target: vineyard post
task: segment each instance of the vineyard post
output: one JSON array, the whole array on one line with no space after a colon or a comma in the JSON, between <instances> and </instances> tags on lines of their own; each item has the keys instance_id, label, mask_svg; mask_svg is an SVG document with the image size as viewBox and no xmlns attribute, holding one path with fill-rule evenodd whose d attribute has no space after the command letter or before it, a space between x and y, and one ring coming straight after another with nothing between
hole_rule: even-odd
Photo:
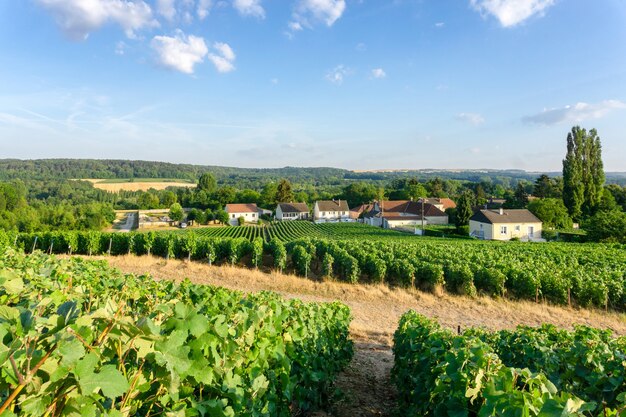
<instances>
[{"instance_id":1,"label":"vineyard post","mask_svg":"<svg viewBox=\"0 0 626 417\"><path fill-rule=\"evenodd\" d=\"M568 288L568 306L571 307L571 288Z\"/></svg>"},{"instance_id":2,"label":"vineyard post","mask_svg":"<svg viewBox=\"0 0 626 417\"><path fill-rule=\"evenodd\" d=\"M16 233L14 241L14 247L17 247L17 244L18 234Z\"/></svg>"},{"instance_id":3,"label":"vineyard post","mask_svg":"<svg viewBox=\"0 0 626 417\"><path fill-rule=\"evenodd\" d=\"M38 236L35 236L35 237L31 253L34 253L34 251L36 247Z\"/></svg>"},{"instance_id":4,"label":"vineyard post","mask_svg":"<svg viewBox=\"0 0 626 417\"><path fill-rule=\"evenodd\" d=\"M53 250L54 240L52 240L49 248L49 255L51 255Z\"/></svg>"},{"instance_id":5,"label":"vineyard post","mask_svg":"<svg viewBox=\"0 0 626 417\"><path fill-rule=\"evenodd\" d=\"M109 241L108 249L107 251L107 255L109 256L111 255L112 243L112 236Z\"/></svg>"},{"instance_id":6,"label":"vineyard post","mask_svg":"<svg viewBox=\"0 0 626 417\"><path fill-rule=\"evenodd\" d=\"M536 286L536 291L535 302L538 303L539 301L539 288L540 287Z\"/></svg>"},{"instance_id":7,"label":"vineyard post","mask_svg":"<svg viewBox=\"0 0 626 417\"><path fill-rule=\"evenodd\" d=\"M70 245L68 245L68 249L69 255L72 255L72 246Z\"/></svg>"},{"instance_id":8,"label":"vineyard post","mask_svg":"<svg viewBox=\"0 0 626 417\"><path fill-rule=\"evenodd\" d=\"M461 335L459 334L461 334L461 327L459 324L457 327L457 334Z\"/></svg>"}]
</instances>

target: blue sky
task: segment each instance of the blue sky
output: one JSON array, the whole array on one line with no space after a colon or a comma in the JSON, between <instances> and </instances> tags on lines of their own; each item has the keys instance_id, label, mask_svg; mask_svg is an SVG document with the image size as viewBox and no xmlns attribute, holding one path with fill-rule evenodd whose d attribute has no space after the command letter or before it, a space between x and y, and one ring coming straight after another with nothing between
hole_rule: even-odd
<instances>
[{"instance_id":1,"label":"blue sky","mask_svg":"<svg viewBox=\"0 0 626 417\"><path fill-rule=\"evenodd\" d=\"M598 130L603 142L605 169L626 172L626 2L618 0L55 0L0 1L0 157L33 158L56 157L139 159L246 167L329 166L353 169L470 168L560 170L568 130L575 124Z\"/></svg>"}]
</instances>

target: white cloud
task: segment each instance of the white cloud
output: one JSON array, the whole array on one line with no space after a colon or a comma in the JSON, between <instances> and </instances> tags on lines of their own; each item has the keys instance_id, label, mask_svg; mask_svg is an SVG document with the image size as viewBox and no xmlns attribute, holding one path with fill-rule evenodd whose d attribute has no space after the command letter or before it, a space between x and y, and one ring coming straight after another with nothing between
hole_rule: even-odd
<instances>
[{"instance_id":1,"label":"white cloud","mask_svg":"<svg viewBox=\"0 0 626 417\"><path fill-rule=\"evenodd\" d=\"M209 14L212 7L212 0L199 0L198 2L196 11L199 19L204 20Z\"/></svg>"},{"instance_id":2,"label":"white cloud","mask_svg":"<svg viewBox=\"0 0 626 417\"><path fill-rule=\"evenodd\" d=\"M468 123L474 126L478 126L484 124L485 120L483 116L477 113L460 113L456 116L457 120L459 120Z\"/></svg>"},{"instance_id":3,"label":"white cloud","mask_svg":"<svg viewBox=\"0 0 626 417\"><path fill-rule=\"evenodd\" d=\"M273 78L269 81L274 85L277 85L279 83L279 79L277 78Z\"/></svg>"},{"instance_id":4,"label":"white cloud","mask_svg":"<svg viewBox=\"0 0 626 417\"><path fill-rule=\"evenodd\" d=\"M154 19L150 6L142 0L131 1L127 0L36 0L36 2L44 7L54 16L57 23L66 35L75 40L85 40L91 32L100 28L106 24L111 23L117 24L122 27L128 37L134 37L136 31L146 27L158 26L158 22Z\"/></svg>"},{"instance_id":5,"label":"white cloud","mask_svg":"<svg viewBox=\"0 0 626 417\"><path fill-rule=\"evenodd\" d=\"M438 28L442 28L446 25L445 24L444 22L437 22L436 24L435 22L435 27Z\"/></svg>"},{"instance_id":6,"label":"white cloud","mask_svg":"<svg viewBox=\"0 0 626 417\"><path fill-rule=\"evenodd\" d=\"M265 18L265 11L261 4L261 0L234 0L233 3L234 8L243 16L251 16L256 17L261 19Z\"/></svg>"},{"instance_id":7,"label":"white cloud","mask_svg":"<svg viewBox=\"0 0 626 417\"><path fill-rule=\"evenodd\" d=\"M177 12L176 10L175 3L176 0L157 0L157 11L168 20L172 21L175 17Z\"/></svg>"},{"instance_id":8,"label":"white cloud","mask_svg":"<svg viewBox=\"0 0 626 417\"><path fill-rule=\"evenodd\" d=\"M365 52L367 50L367 46L366 44L361 42L362 43L358 43L355 48L358 52Z\"/></svg>"},{"instance_id":9,"label":"white cloud","mask_svg":"<svg viewBox=\"0 0 626 417\"><path fill-rule=\"evenodd\" d=\"M386 72L381 68L376 68L371 70L371 74L373 78L377 79L381 79L386 77Z\"/></svg>"},{"instance_id":10,"label":"white cloud","mask_svg":"<svg viewBox=\"0 0 626 417\"><path fill-rule=\"evenodd\" d=\"M203 62L204 58L208 54L208 49L204 40L202 37L197 37L192 35L186 36L182 31L178 30L175 37L163 36L155 36L151 43L152 48L157 52L159 63L168 68L188 74L193 74L195 65Z\"/></svg>"},{"instance_id":11,"label":"white cloud","mask_svg":"<svg viewBox=\"0 0 626 417\"><path fill-rule=\"evenodd\" d=\"M613 110L620 109L626 109L626 103L616 100L606 100L599 103L591 104L580 102L572 106L568 105L562 108L545 109L540 113L522 118L524 122L545 125L552 125L564 122L580 122L592 119L598 119L603 117Z\"/></svg>"},{"instance_id":12,"label":"white cloud","mask_svg":"<svg viewBox=\"0 0 626 417\"><path fill-rule=\"evenodd\" d=\"M483 14L490 14L497 18L503 27L512 27L522 22L535 15L543 15L546 9L554 5L557 0L470 0L471 7Z\"/></svg>"},{"instance_id":13,"label":"white cloud","mask_svg":"<svg viewBox=\"0 0 626 417\"><path fill-rule=\"evenodd\" d=\"M326 74L325 78L330 82L339 85L343 83L345 77L351 73L351 71L343 65L338 65L333 69Z\"/></svg>"},{"instance_id":14,"label":"white cloud","mask_svg":"<svg viewBox=\"0 0 626 417\"><path fill-rule=\"evenodd\" d=\"M293 32L293 27L297 27L299 31L304 27L311 27L318 22L322 22L330 27L342 16L346 8L345 0L298 0L293 13L292 18L288 25Z\"/></svg>"},{"instance_id":15,"label":"white cloud","mask_svg":"<svg viewBox=\"0 0 626 417\"><path fill-rule=\"evenodd\" d=\"M236 56L232 49L228 44L219 42L214 42L213 47L214 53L209 53L208 58L214 65L218 72L225 73L235 70L234 62L236 58Z\"/></svg>"},{"instance_id":16,"label":"white cloud","mask_svg":"<svg viewBox=\"0 0 626 417\"><path fill-rule=\"evenodd\" d=\"M127 45L125 42L121 41L120 41L116 43L115 52L116 55L124 55L127 47Z\"/></svg>"}]
</instances>

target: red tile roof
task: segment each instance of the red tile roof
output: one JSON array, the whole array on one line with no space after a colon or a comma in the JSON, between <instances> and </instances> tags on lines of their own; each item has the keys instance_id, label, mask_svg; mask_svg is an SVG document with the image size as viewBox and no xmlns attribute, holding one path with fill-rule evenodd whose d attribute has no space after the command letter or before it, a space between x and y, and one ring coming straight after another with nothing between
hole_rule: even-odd
<instances>
[{"instance_id":1,"label":"red tile roof","mask_svg":"<svg viewBox=\"0 0 626 417\"><path fill-rule=\"evenodd\" d=\"M251 204L227 204L226 207L226 212L231 213L256 213L258 210L257 205L253 203L249 203Z\"/></svg>"}]
</instances>

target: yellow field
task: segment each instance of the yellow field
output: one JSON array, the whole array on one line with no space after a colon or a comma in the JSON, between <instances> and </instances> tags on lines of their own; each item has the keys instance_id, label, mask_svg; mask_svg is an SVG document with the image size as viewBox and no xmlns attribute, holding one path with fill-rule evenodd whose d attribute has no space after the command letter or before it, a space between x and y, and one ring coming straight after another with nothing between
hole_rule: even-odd
<instances>
[{"instance_id":1,"label":"yellow field","mask_svg":"<svg viewBox=\"0 0 626 417\"><path fill-rule=\"evenodd\" d=\"M94 187L100 189L111 192L128 191L146 191L150 189L162 190L168 187L182 187L195 188L196 184L185 182L168 182L148 181L144 182L140 181L131 182L105 183L106 180L102 179L84 179L84 181L88 181L92 183Z\"/></svg>"}]
</instances>

